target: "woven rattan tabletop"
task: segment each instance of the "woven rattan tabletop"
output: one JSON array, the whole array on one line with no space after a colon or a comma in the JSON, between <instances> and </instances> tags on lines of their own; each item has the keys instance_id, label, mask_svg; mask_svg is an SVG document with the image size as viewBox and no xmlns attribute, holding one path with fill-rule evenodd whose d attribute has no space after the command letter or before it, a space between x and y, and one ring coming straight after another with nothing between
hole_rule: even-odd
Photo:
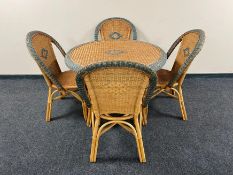
<instances>
[{"instance_id":1,"label":"woven rattan tabletop","mask_svg":"<svg viewBox=\"0 0 233 175\"><path fill-rule=\"evenodd\" d=\"M138 41L128 40L130 41L97 41L91 42L77 46L73 48L67 53L65 62L70 69L74 71L78 71L82 68L91 64L99 62L108 61L128 61L140 63L148 66L155 71L159 70L166 62L166 55L164 51L159 47L149 43Z\"/></svg>"}]
</instances>

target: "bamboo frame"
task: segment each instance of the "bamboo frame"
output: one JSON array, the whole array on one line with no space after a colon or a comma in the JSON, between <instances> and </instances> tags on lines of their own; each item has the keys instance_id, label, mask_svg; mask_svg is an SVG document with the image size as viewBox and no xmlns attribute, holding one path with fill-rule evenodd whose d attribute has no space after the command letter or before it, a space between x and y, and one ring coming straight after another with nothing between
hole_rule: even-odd
<instances>
[{"instance_id":1,"label":"bamboo frame","mask_svg":"<svg viewBox=\"0 0 233 175\"><path fill-rule=\"evenodd\" d=\"M87 114L88 110L86 104L76 92L77 88L75 80L72 79L75 74L71 71L62 72L57 61L52 45L53 43L57 47L63 56L65 57L66 53L58 42L54 38L47 34L43 32L39 31L32 31L27 34L26 41L27 47L31 55L34 59L38 65L48 86L48 95L45 120L48 122L51 120L52 106L54 100L62 99L68 95L72 95L82 103L84 119L87 121ZM74 80L72 81L69 80Z\"/></svg>"},{"instance_id":2,"label":"bamboo frame","mask_svg":"<svg viewBox=\"0 0 233 175\"><path fill-rule=\"evenodd\" d=\"M127 131L134 136L136 141L139 159L140 162L142 163L146 162L145 152L144 149L141 131L142 131L142 124L141 126L142 117L139 113L135 115L119 117L115 117L108 115L95 116L95 122L93 126L93 132L90 157L90 162L96 162L97 153L99 141L100 136L101 136L106 132L116 125L118 124L119 125ZM130 120L128 119L133 119L134 122L134 126L125 120ZM102 119L108 120L108 121L100 126L101 120ZM94 116L94 114L92 111L92 116Z\"/></svg>"},{"instance_id":3,"label":"bamboo frame","mask_svg":"<svg viewBox=\"0 0 233 175\"><path fill-rule=\"evenodd\" d=\"M176 84L172 87L167 87L169 86L164 87L160 87L156 90L152 96L152 98L153 98L160 94L161 93L163 93L169 96L178 100L179 102L180 108L181 110L182 118L185 122L187 119L187 113L185 107L183 95L182 88L182 84Z\"/></svg>"},{"instance_id":4,"label":"bamboo frame","mask_svg":"<svg viewBox=\"0 0 233 175\"><path fill-rule=\"evenodd\" d=\"M54 100L57 100L65 98L67 96L71 95L81 102L82 102L83 113L84 119L87 123L88 119L88 109L85 103L78 94L74 92L77 89L64 89L60 90L56 88L52 87L52 85L51 83L44 73L42 72L45 79L48 85L48 95L46 111L46 116L45 118L46 122L50 122L51 121L52 105ZM60 95L54 97L58 92ZM88 126L90 126L89 124Z\"/></svg>"},{"instance_id":5,"label":"bamboo frame","mask_svg":"<svg viewBox=\"0 0 233 175\"><path fill-rule=\"evenodd\" d=\"M182 118L185 122L187 119L187 114L184 102L182 87L183 82L186 75L187 71L193 60L196 56L201 50L203 46L205 39L205 32L199 29L194 29L196 30L191 30L187 32L182 35L174 42L170 48L167 53L167 57L170 58L169 57L179 43L181 43L174 63L171 71L165 70L161 70L157 72L158 78L158 82L159 82L156 89L153 94L152 97L153 98L158 95L158 94L163 93L169 96L178 100L179 102L180 107L182 116Z\"/></svg>"},{"instance_id":6,"label":"bamboo frame","mask_svg":"<svg viewBox=\"0 0 233 175\"><path fill-rule=\"evenodd\" d=\"M52 106L54 100L62 99L66 97L67 96L71 95L81 102L82 104L83 113L84 119L86 122L88 127L90 127L90 124L88 124L89 119L88 116L88 109L85 103L78 94L74 92L75 90L76 92L77 88L68 89L62 88L62 89L55 87L51 81L43 71L42 69L41 71L43 76L48 86L48 95L46 111L45 121L48 122L52 121L51 120ZM53 97L56 93L59 93L60 95Z\"/></svg>"},{"instance_id":7,"label":"bamboo frame","mask_svg":"<svg viewBox=\"0 0 233 175\"><path fill-rule=\"evenodd\" d=\"M130 133L135 137L140 162L146 162L146 158L142 138L142 125L146 122L143 116L148 114L148 103L152 95L156 85L157 79L156 75L152 70L145 66L146 65L131 62L115 61L110 62L102 62L91 65L81 70L76 78L77 85L79 89L80 95L87 105L88 109L88 113L87 122L89 126L92 126L92 140L90 158L90 162L96 162L99 138L110 129L116 125L120 125L124 129ZM133 119L133 125L128 121ZM116 116L112 114L121 114ZM101 120L106 122L102 124Z\"/></svg>"}]
</instances>

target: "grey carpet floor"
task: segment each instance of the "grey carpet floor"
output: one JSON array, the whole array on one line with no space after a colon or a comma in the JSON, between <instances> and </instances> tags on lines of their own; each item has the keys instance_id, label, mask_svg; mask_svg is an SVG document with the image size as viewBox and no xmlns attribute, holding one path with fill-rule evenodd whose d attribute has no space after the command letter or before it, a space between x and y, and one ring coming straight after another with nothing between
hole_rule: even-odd
<instances>
[{"instance_id":1,"label":"grey carpet floor","mask_svg":"<svg viewBox=\"0 0 233 175\"><path fill-rule=\"evenodd\" d=\"M143 137L147 161L145 164L140 164L138 160L136 145L133 137L118 126L101 137L97 158L97 164L89 163L89 157L91 141L91 129L86 126L82 116L81 104L72 98L55 102L53 108L53 121L47 124L44 119L47 90L46 85L42 79L18 79L14 80L4 79L0 80L0 175L17 174L17 175L48 174L78 174L82 175L89 174L101 175L106 174L143 174L147 175L154 174L160 175L179 174L233 174L233 79L229 78L195 78L191 79L186 79L184 85L184 96L189 120L186 123L181 120L178 102L173 99L162 96L151 101L149 108L149 112L148 125L143 128Z\"/></svg>"}]
</instances>

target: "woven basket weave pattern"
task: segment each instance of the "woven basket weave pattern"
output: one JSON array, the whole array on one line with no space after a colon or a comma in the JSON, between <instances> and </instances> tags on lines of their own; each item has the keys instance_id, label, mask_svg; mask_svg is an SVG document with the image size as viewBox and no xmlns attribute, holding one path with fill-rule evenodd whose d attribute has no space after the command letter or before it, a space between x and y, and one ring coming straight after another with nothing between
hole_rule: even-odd
<instances>
[{"instance_id":1,"label":"woven basket weave pattern","mask_svg":"<svg viewBox=\"0 0 233 175\"><path fill-rule=\"evenodd\" d=\"M53 50L52 45L51 39L43 35L37 34L38 35L34 35L34 37L32 39L32 45L34 48L37 54L40 58L41 60L55 76L59 75L61 72L61 71L56 58ZM44 56L48 55L47 56L47 58L42 56L43 51L48 54L45 54Z\"/></svg>"},{"instance_id":2,"label":"woven basket weave pattern","mask_svg":"<svg viewBox=\"0 0 233 175\"><path fill-rule=\"evenodd\" d=\"M158 66L162 66L165 62L166 56L162 49L154 45L139 41L101 41L97 42L93 42L83 45L79 46L69 51L66 57L66 62L69 67L75 67L71 64L71 60L74 65L80 65L77 67L84 67L94 63L106 61L130 61L135 62L149 66L150 65L156 64L162 59L162 63Z\"/></svg>"},{"instance_id":3,"label":"woven basket weave pattern","mask_svg":"<svg viewBox=\"0 0 233 175\"><path fill-rule=\"evenodd\" d=\"M100 114L118 113L127 114L135 114L135 106L142 105L142 98L147 87L149 82L148 76L144 73L135 69L123 68L108 68L106 69L100 69L90 73L89 75L85 76L85 80L90 98L94 111Z\"/></svg>"},{"instance_id":4,"label":"woven basket weave pattern","mask_svg":"<svg viewBox=\"0 0 233 175\"><path fill-rule=\"evenodd\" d=\"M117 70L117 68L124 70L140 72L149 77L149 84L146 90L146 94L144 94L144 98L142 104L143 106L147 106L155 87L156 87L157 77L155 73L151 69L146 66L145 65L132 62L120 61L113 61L111 62L102 62L90 65L78 71L78 73L76 79L77 84L79 91L79 93L86 103L88 107L91 107L91 103L89 98L87 94L86 87L84 80L85 77L93 72L97 70L101 70L113 68L113 70ZM111 73L100 75L101 78L97 81L100 81L103 86L109 87L109 85L112 86L117 86L113 84L118 84L118 87L124 86L124 83L131 82L131 86L133 86L134 81L130 81L133 80L137 81L137 77L134 77L134 75L131 77L120 72L112 71ZM118 77L121 81L117 82ZM123 82L124 79L128 81ZM131 91L127 91L125 95L129 92ZM106 75L110 75L107 78ZM105 96L103 96L105 100L106 100ZM98 82L95 83L98 85ZM102 79L105 81L101 81ZM135 74L138 75L138 73ZM118 83L121 82L122 81L122 83Z\"/></svg>"}]
</instances>

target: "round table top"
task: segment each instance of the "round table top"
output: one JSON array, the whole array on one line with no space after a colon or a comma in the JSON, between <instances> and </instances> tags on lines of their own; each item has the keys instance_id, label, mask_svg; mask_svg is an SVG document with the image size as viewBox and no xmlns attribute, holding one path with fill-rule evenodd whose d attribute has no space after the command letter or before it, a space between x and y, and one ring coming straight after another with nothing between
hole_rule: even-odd
<instances>
[{"instance_id":1,"label":"round table top","mask_svg":"<svg viewBox=\"0 0 233 175\"><path fill-rule=\"evenodd\" d=\"M140 63L148 66L155 71L159 70L165 63L167 58L165 53L162 49L155 45L146 42L131 40L126 41L96 41L87 43L77 46L73 48L67 53L66 58L66 65L72 70L77 71L86 66L96 63L106 61L128 61Z\"/></svg>"}]
</instances>

